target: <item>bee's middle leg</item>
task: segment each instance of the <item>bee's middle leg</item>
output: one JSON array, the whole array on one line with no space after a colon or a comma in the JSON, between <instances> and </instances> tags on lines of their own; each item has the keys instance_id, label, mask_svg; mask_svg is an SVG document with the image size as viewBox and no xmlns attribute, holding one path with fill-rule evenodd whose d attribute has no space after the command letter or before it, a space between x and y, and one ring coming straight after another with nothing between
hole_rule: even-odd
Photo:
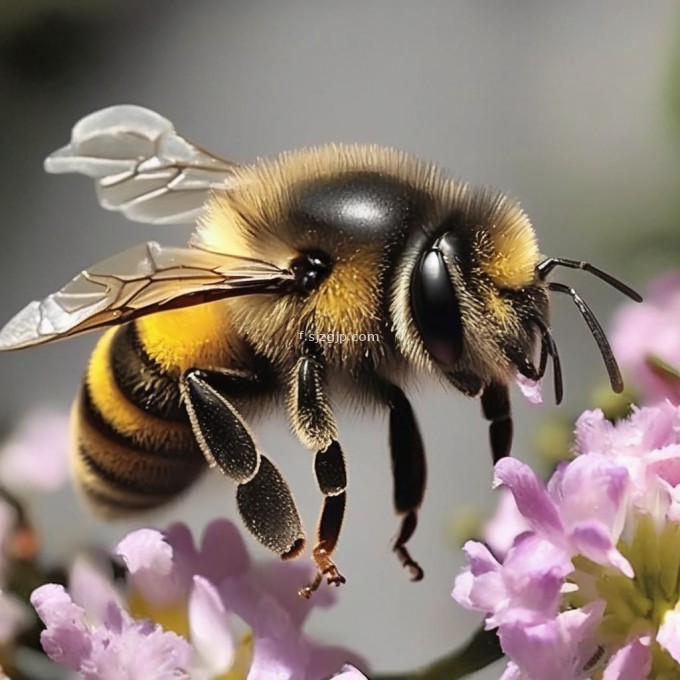
<instances>
[{"instance_id":1,"label":"bee's middle leg","mask_svg":"<svg viewBox=\"0 0 680 680\"><path fill-rule=\"evenodd\" d=\"M288 485L276 466L257 450L253 435L226 395L234 384L247 378L233 371L196 370L187 371L181 378L181 392L194 434L209 465L220 469L222 473L237 483L237 502L240 514L248 530L264 545L286 559L297 557L304 549L305 537L297 507Z\"/></svg>"},{"instance_id":2,"label":"bee's middle leg","mask_svg":"<svg viewBox=\"0 0 680 680\"><path fill-rule=\"evenodd\" d=\"M312 555L317 567L317 575L311 583L300 589L299 594L308 599L319 586L325 576L329 584L340 585L346 580L331 559L340 535L345 510L347 480L344 456L338 441L337 425L325 392L325 366L321 350L318 344L306 339L303 343L302 354L295 367L291 380L289 407L293 428L301 442L315 452L314 467L317 484L324 497L323 505L317 527L317 542L313 550Z\"/></svg>"}]
</instances>

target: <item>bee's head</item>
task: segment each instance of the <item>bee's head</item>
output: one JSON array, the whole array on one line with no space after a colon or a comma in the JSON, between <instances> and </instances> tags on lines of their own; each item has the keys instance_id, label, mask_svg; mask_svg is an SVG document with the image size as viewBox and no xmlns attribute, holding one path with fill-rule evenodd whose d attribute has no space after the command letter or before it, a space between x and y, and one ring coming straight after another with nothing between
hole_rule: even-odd
<instances>
[{"instance_id":1,"label":"bee's head","mask_svg":"<svg viewBox=\"0 0 680 680\"><path fill-rule=\"evenodd\" d=\"M503 197L479 192L465 195L440 225L412 243L405 259L407 272L398 282L394 292L392 310L398 341L402 350L414 364L440 372L458 388L473 395L493 381L507 382L518 373L536 381L543 377L549 356L553 359L557 402L562 398L562 380L558 354L549 325L549 291L568 293L573 298L593 333L605 361L613 389L621 392L622 382L617 365L603 331L591 311L572 288L545 280L550 271L557 265L588 270L637 301L641 297L612 277L586 263L553 258L541 259L531 224L519 206Z\"/></svg>"}]
</instances>

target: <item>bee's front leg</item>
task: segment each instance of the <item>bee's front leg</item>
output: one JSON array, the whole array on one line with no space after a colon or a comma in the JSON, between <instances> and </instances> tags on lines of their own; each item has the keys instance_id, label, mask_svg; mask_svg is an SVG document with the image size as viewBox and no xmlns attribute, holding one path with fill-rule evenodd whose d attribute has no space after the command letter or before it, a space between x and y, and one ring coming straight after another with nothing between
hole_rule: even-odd
<instances>
[{"instance_id":1,"label":"bee's front leg","mask_svg":"<svg viewBox=\"0 0 680 680\"><path fill-rule=\"evenodd\" d=\"M301 597L310 598L325 576L329 584L340 585L346 581L331 558L338 541L345 512L347 479L344 455L338 442L337 426L325 390L325 361L319 344L307 338L303 339L301 357L297 362L291 378L289 408L293 429L302 443L315 452L314 468L318 486L325 498L317 528L317 542L313 550L312 555L317 567L317 575L311 583L299 590Z\"/></svg>"}]
</instances>

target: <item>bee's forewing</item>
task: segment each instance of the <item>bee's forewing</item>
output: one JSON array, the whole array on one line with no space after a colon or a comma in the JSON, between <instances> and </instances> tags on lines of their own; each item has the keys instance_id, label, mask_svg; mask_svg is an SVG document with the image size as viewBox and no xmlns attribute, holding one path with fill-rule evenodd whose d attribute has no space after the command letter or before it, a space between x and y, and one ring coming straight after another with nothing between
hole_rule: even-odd
<instances>
[{"instance_id":1,"label":"bee's forewing","mask_svg":"<svg viewBox=\"0 0 680 680\"><path fill-rule=\"evenodd\" d=\"M14 350L55 341L102 327L121 324L147 314L241 295L282 292L293 279L291 272L266 263L192 248L164 247L155 242L148 242L134 247L83 271L63 288L41 301L33 301L10 320L0 332L0 351Z\"/></svg>"}]
</instances>

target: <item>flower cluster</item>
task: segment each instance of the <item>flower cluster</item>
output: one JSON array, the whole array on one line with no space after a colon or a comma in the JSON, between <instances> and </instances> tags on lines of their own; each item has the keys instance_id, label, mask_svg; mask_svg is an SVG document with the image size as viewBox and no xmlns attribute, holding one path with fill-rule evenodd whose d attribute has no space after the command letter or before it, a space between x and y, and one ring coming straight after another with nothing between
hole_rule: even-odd
<instances>
[{"instance_id":1,"label":"flower cluster","mask_svg":"<svg viewBox=\"0 0 680 680\"><path fill-rule=\"evenodd\" d=\"M200 547L195 546L187 526L177 523L165 533L143 528L128 535L114 551L127 567L127 589L118 589L101 569L86 561L78 560L70 574L69 593L61 585L47 584L35 590L30 600L46 626L41 638L43 648L52 660L79 673L86 680L174 680L178 678L247 680L319 680L337 671L343 680L359 680L364 677L355 667L342 664L361 661L349 651L316 643L301 630L313 605L328 606L333 601L329 592L324 590L311 602L298 597L295 585L310 576L296 564L278 563L259 570L253 567L237 529L225 520L216 520L206 527Z\"/></svg>"},{"instance_id":2,"label":"flower cluster","mask_svg":"<svg viewBox=\"0 0 680 680\"><path fill-rule=\"evenodd\" d=\"M511 659L503 678L551 678L568 680L588 678L598 671L603 679L677 676L680 670L680 409L666 402L656 407L637 409L627 420L612 424L598 411L584 412L576 426L576 458L560 465L545 486L527 465L513 459L504 459L495 466L495 485L509 489L528 529L517 535L506 555L499 560L485 544L472 541L464 546L469 565L457 578L452 597L467 608L484 612L486 628L497 628L503 650Z\"/></svg>"},{"instance_id":3,"label":"flower cluster","mask_svg":"<svg viewBox=\"0 0 680 680\"><path fill-rule=\"evenodd\" d=\"M310 574L302 565L281 563L253 566L238 531L228 520L216 520L205 529L200 546L196 547L187 526L177 523L164 533L146 528L131 533L115 548L115 558L126 566L126 584L114 581L110 559L77 558L70 571L68 591L61 585L49 583L34 590L30 600L46 627L40 638L44 650L53 661L87 680L174 680L178 678L236 680L285 679L320 680L333 674L342 680L361 680L366 677L347 661L364 664L359 657L341 648L321 645L305 634L302 626L313 607L330 607L334 596L324 589L310 602L296 596L299 584L309 580ZM10 572L28 563L38 579L42 574L36 562L36 537L24 516L23 499L36 491L54 491L66 481L68 470L68 417L64 414L39 409L20 423L0 449L0 588L6 586ZM13 645L21 629L32 623L34 617L28 605L8 589L0 592L0 646Z\"/></svg>"}]
</instances>

